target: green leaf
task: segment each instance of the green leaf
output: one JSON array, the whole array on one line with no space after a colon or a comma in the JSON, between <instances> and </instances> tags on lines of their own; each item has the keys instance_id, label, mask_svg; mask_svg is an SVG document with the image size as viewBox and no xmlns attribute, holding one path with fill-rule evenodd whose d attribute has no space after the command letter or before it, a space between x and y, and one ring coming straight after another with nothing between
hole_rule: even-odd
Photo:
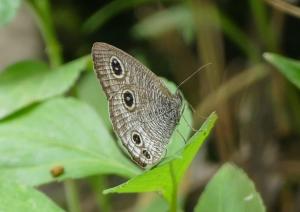
<instances>
[{"instance_id":1,"label":"green leaf","mask_svg":"<svg viewBox=\"0 0 300 212\"><path fill-rule=\"evenodd\" d=\"M72 98L57 98L43 103L24 113L16 119L10 119L2 122L0 126L0 179L8 178L29 185L38 185L58 180L62 180L70 178L80 178L93 175L102 174L115 174L127 177L131 177L138 174L142 171L122 154L116 143L106 128L103 122L96 113L89 105ZM50 174L50 170L55 169L55 167L63 167L64 171L60 176L54 177Z\"/></svg>"},{"instance_id":2,"label":"green leaf","mask_svg":"<svg viewBox=\"0 0 300 212\"><path fill-rule=\"evenodd\" d=\"M166 163L159 165L153 169L145 172L142 174L131 179L125 183L120 185L113 188L108 189L104 191L105 194L110 193L121 193L144 192L153 192L155 191L160 192L170 205L174 204L176 209L176 193L177 187L181 180L186 170L197 153L200 147L203 143L207 137L209 133L213 127L217 118L216 114L213 112L202 126L200 130L189 140L185 148L181 153L182 157L174 159Z\"/></svg>"},{"instance_id":3,"label":"green leaf","mask_svg":"<svg viewBox=\"0 0 300 212\"><path fill-rule=\"evenodd\" d=\"M0 0L0 27L6 24L10 21L11 21L14 16L15 16L18 9L20 5L21 1L19 0Z\"/></svg>"},{"instance_id":4,"label":"green leaf","mask_svg":"<svg viewBox=\"0 0 300 212\"><path fill-rule=\"evenodd\" d=\"M253 183L244 172L244 171L235 166L231 164L224 164L221 168L213 178L207 185L196 206L194 211L197 212L207 211L222 212L261 212L266 211L259 193L256 192L255 187Z\"/></svg>"},{"instance_id":5,"label":"green leaf","mask_svg":"<svg viewBox=\"0 0 300 212\"><path fill-rule=\"evenodd\" d=\"M62 212L63 210L56 205L47 197L43 194L33 188L18 184L8 181L0 181L1 186L0 187L0 211L11 212L21 211L24 212L41 212L39 211L48 212Z\"/></svg>"},{"instance_id":6,"label":"green leaf","mask_svg":"<svg viewBox=\"0 0 300 212\"><path fill-rule=\"evenodd\" d=\"M41 101L54 96L60 95L67 91L76 81L81 71L85 68L88 58L89 57L84 57L66 64L53 70L48 70L48 67L44 63L36 61L28 61L20 62L9 67L4 70L4 73L0 74L0 119L5 117L23 108L36 102Z\"/></svg>"},{"instance_id":7,"label":"green leaf","mask_svg":"<svg viewBox=\"0 0 300 212\"><path fill-rule=\"evenodd\" d=\"M279 72L280 72L290 81L296 86L300 89L300 61L284 57L277 54L269 53L264 53L263 55L266 60L276 67Z\"/></svg>"},{"instance_id":8,"label":"green leaf","mask_svg":"<svg viewBox=\"0 0 300 212\"><path fill-rule=\"evenodd\" d=\"M102 119L104 121L105 125L108 129L112 129L112 127L109 116L108 107L108 102L106 98L106 96L98 81L94 72L89 72L81 79L76 88L77 94L79 98L80 99L86 102L92 106Z\"/></svg>"},{"instance_id":9,"label":"green leaf","mask_svg":"<svg viewBox=\"0 0 300 212\"><path fill-rule=\"evenodd\" d=\"M190 40L194 37L195 31L195 25L192 14L188 7L183 4L180 5L171 7L171 8L157 12L145 18L137 24L134 27L132 31L134 36L141 38L151 38L159 36L169 31L178 29L179 32L183 32L186 39Z\"/></svg>"}]
</instances>

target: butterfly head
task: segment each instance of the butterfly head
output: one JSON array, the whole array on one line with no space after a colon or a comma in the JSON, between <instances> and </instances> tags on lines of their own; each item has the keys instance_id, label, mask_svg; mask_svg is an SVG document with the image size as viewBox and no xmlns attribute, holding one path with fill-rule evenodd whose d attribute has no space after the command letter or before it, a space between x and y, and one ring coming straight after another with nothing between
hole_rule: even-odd
<instances>
[{"instance_id":1,"label":"butterfly head","mask_svg":"<svg viewBox=\"0 0 300 212\"><path fill-rule=\"evenodd\" d=\"M178 97L178 98L182 104L184 98L182 93L178 88L175 93L175 96Z\"/></svg>"}]
</instances>

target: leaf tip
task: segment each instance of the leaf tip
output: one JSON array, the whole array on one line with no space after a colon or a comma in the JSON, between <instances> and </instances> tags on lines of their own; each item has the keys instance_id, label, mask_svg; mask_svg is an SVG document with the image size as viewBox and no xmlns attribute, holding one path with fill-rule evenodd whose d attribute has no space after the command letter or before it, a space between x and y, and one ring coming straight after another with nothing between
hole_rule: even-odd
<instances>
[{"instance_id":1,"label":"leaf tip","mask_svg":"<svg viewBox=\"0 0 300 212\"><path fill-rule=\"evenodd\" d=\"M113 189L106 189L102 191L102 194L106 195L114 192L110 191Z\"/></svg>"},{"instance_id":2,"label":"leaf tip","mask_svg":"<svg viewBox=\"0 0 300 212\"><path fill-rule=\"evenodd\" d=\"M214 125L218 118L218 116L216 112L217 111L213 111L206 120L205 122L209 123L213 125Z\"/></svg>"},{"instance_id":3,"label":"leaf tip","mask_svg":"<svg viewBox=\"0 0 300 212\"><path fill-rule=\"evenodd\" d=\"M268 52L264 52L266 53L262 53L264 54L262 55L265 60L269 62L272 61L273 57L273 54Z\"/></svg>"}]
</instances>

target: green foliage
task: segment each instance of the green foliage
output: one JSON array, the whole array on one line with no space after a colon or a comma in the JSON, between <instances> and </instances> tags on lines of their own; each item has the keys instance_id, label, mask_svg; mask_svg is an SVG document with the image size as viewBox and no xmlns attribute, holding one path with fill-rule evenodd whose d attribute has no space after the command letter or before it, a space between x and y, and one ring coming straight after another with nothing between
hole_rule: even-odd
<instances>
[{"instance_id":1,"label":"green foliage","mask_svg":"<svg viewBox=\"0 0 300 212\"><path fill-rule=\"evenodd\" d=\"M262 40L269 50L275 50L277 47L275 42L277 38L276 32L272 31L274 29L268 19L266 4L263 1L259 0L249 0L249 5L251 9L257 30L258 35L261 40Z\"/></svg>"},{"instance_id":2,"label":"green foliage","mask_svg":"<svg viewBox=\"0 0 300 212\"><path fill-rule=\"evenodd\" d=\"M265 208L263 204L260 196L257 192L253 183L247 176L244 171L231 164L224 164L221 168L217 173L211 180L206 187L199 200L195 208L195 212L209 211L220 212L264 212Z\"/></svg>"},{"instance_id":3,"label":"green foliage","mask_svg":"<svg viewBox=\"0 0 300 212\"><path fill-rule=\"evenodd\" d=\"M38 61L25 61L14 64L5 69L3 73L0 76L0 119L5 117L33 103L41 101L54 96L60 95L68 91L78 78L81 71L85 68L88 57L83 57L66 64L60 67L52 69L49 69L47 65Z\"/></svg>"},{"instance_id":4,"label":"green foliage","mask_svg":"<svg viewBox=\"0 0 300 212\"><path fill-rule=\"evenodd\" d=\"M62 55L61 48L56 36L51 10L51 5L49 1L50 0L27 0L28 5L31 7L34 12L36 16L36 20L44 40L47 47L46 50L47 53L49 58L49 62L51 67L56 67L62 64L62 59L63 61Z\"/></svg>"},{"instance_id":5,"label":"green foliage","mask_svg":"<svg viewBox=\"0 0 300 212\"><path fill-rule=\"evenodd\" d=\"M279 72L280 72L290 81L296 86L300 89L300 61L284 57L277 54L269 53L265 53L264 56L265 59L274 66L276 67Z\"/></svg>"},{"instance_id":6,"label":"green foliage","mask_svg":"<svg viewBox=\"0 0 300 212\"><path fill-rule=\"evenodd\" d=\"M24 212L41 212L39 211L48 212L60 212L64 211L56 205L47 197L43 194L30 187L20 184L5 180L1 180L0 193L0 211L11 212L21 211Z\"/></svg>"},{"instance_id":7,"label":"green foliage","mask_svg":"<svg viewBox=\"0 0 300 212\"><path fill-rule=\"evenodd\" d=\"M33 108L16 119L8 120L0 125L0 170L1 174L0 179L11 179L29 185L38 185L51 182L57 180L62 180L72 178L80 178L97 174L116 174L129 177L140 173L140 170L121 153L114 140L105 127L102 120L98 116L88 105L72 98L58 98L46 102L38 106ZM63 166L65 170L64 174L56 178L51 176L50 170L57 165Z\"/></svg>"},{"instance_id":8,"label":"green foliage","mask_svg":"<svg viewBox=\"0 0 300 212\"><path fill-rule=\"evenodd\" d=\"M103 191L106 193L120 193L143 192L151 192L156 191L162 194L167 201L173 209L177 207L176 201L177 197L177 188L186 170L192 161L201 146L207 137L209 133L213 127L217 118L216 114L212 113L207 120L202 126L200 130L189 140L186 146L182 152L180 158L176 158L160 165L157 167L133 178L123 184L113 188Z\"/></svg>"},{"instance_id":9,"label":"green foliage","mask_svg":"<svg viewBox=\"0 0 300 212\"><path fill-rule=\"evenodd\" d=\"M15 16L18 9L20 5L21 1L22 0L0 0L0 27L1 27L6 24L10 22L14 17Z\"/></svg>"},{"instance_id":10,"label":"green foliage","mask_svg":"<svg viewBox=\"0 0 300 212\"><path fill-rule=\"evenodd\" d=\"M163 10L159 12L153 14L139 22L135 25L132 31L133 36L140 38L148 38L157 37L171 30L177 30L182 33L186 40L191 41L193 38L195 30L195 24L191 13L188 7L184 5L180 5L172 7L167 10Z\"/></svg>"}]
</instances>

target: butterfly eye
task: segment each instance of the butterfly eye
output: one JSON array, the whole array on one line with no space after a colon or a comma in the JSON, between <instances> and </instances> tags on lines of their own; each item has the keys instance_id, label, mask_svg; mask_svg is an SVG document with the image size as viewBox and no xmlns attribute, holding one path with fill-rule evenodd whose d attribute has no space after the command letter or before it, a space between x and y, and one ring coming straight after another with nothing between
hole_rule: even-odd
<instances>
[{"instance_id":1,"label":"butterfly eye","mask_svg":"<svg viewBox=\"0 0 300 212\"><path fill-rule=\"evenodd\" d=\"M121 62L118 58L113 56L114 57L111 57L110 61L110 65L113 72L114 76L118 78L122 78L124 74L124 70L123 66Z\"/></svg>"},{"instance_id":2,"label":"butterfly eye","mask_svg":"<svg viewBox=\"0 0 300 212\"><path fill-rule=\"evenodd\" d=\"M129 108L127 109L132 110L134 107L134 96L132 92L128 90L124 90L126 91L123 94L123 100L126 108Z\"/></svg>"},{"instance_id":3,"label":"butterfly eye","mask_svg":"<svg viewBox=\"0 0 300 212\"><path fill-rule=\"evenodd\" d=\"M132 139L137 146L140 146L142 143L140 136L136 133L133 133L132 135Z\"/></svg>"},{"instance_id":4,"label":"butterfly eye","mask_svg":"<svg viewBox=\"0 0 300 212\"><path fill-rule=\"evenodd\" d=\"M142 152L142 153L148 160L152 158L151 157L150 153L146 150L144 149Z\"/></svg>"}]
</instances>

